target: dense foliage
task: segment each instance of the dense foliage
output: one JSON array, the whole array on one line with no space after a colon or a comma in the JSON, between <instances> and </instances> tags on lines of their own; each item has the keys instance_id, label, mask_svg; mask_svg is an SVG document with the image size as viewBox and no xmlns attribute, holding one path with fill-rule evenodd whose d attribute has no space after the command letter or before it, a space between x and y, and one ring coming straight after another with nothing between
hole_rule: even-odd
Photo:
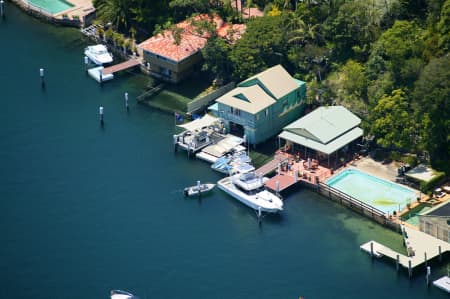
<instances>
[{"instance_id":1,"label":"dense foliage","mask_svg":"<svg viewBox=\"0 0 450 299\"><path fill-rule=\"evenodd\" d=\"M293 76L308 82L309 102L313 104L339 104L347 106L364 120L366 134L373 135L381 147L429 156L434 167L450 173L450 103L450 60L449 56L450 40L450 0L271 0L247 0L242 9L254 6L265 12L265 17L243 20L240 12L235 9L236 0L93 0L100 18L113 24L116 29L125 33L136 30L143 37L148 37L157 25L176 22L196 13L218 13L229 22L245 22L248 30L239 41L226 41L215 36L211 38L203 51L204 59L203 69L221 81L242 80L280 62Z\"/></svg>"}]
</instances>

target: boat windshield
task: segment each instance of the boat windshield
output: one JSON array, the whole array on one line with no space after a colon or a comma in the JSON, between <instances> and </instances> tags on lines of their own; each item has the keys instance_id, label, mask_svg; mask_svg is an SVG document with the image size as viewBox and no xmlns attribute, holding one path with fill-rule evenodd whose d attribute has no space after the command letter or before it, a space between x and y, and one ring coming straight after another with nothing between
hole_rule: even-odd
<instances>
[{"instance_id":1,"label":"boat windshield","mask_svg":"<svg viewBox=\"0 0 450 299\"><path fill-rule=\"evenodd\" d=\"M257 188L249 190L246 189L241 187L242 186L236 185L235 185L239 190L240 191L248 195L254 195L265 190L265 187L263 186L261 186Z\"/></svg>"}]
</instances>

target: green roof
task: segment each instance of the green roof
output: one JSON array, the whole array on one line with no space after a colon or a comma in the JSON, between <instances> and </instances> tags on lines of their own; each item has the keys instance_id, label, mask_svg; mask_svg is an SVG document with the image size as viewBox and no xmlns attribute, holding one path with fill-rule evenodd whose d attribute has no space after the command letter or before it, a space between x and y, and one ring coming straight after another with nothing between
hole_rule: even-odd
<instances>
[{"instance_id":1,"label":"green roof","mask_svg":"<svg viewBox=\"0 0 450 299\"><path fill-rule=\"evenodd\" d=\"M343 134L353 128L359 125L361 121L358 117L342 106L324 106L318 108L296 121L286 126L283 130L288 131L295 134L304 136L315 140L318 142L325 144Z\"/></svg>"},{"instance_id":2,"label":"green roof","mask_svg":"<svg viewBox=\"0 0 450 299\"><path fill-rule=\"evenodd\" d=\"M342 106L330 106L328 107L320 107L296 121L290 124L285 127L279 137L321 152L326 154L330 154L338 150L354 140L362 136L364 132L358 126L361 121L358 117Z\"/></svg>"},{"instance_id":3,"label":"green roof","mask_svg":"<svg viewBox=\"0 0 450 299\"><path fill-rule=\"evenodd\" d=\"M330 142L326 144L321 143L303 136L297 135L293 133L287 131L283 131L279 136L281 138L292 142L298 144L302 145L314 150L319 151L328 155L335 152L349 143L363 135L363 129L357 127Z\"/></svg>"}]
</instances>

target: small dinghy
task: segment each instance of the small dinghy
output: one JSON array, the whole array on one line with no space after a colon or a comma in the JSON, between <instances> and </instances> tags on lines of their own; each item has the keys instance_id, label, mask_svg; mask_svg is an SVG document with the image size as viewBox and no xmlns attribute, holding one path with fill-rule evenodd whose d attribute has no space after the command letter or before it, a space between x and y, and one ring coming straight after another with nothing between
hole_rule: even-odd
<instances>
[{"instance_id":1,"label":"small dinghy","mask_svg":"<svg viewBox=\"0 0 450 299\"><path fill-rule=\"evenodd\" d=\"M189 187L186 187L184 190L184 195L187 197L196 196L200 196L198 195L206 193L212 190L215 186L215 184L210 183L200 184L200 181L197 181L197 185Z\"/></svg>"},{"instance_id":2,"label":"small dinghy","mask_svg":"<svg viewBox=\"0 0 450 299\"><path fill-rule=\"evenodd\" d=\"M139 299L139 298L128 292L120 290L112 290L110 296L111 299Z\"/></svg>"}]
</instances>

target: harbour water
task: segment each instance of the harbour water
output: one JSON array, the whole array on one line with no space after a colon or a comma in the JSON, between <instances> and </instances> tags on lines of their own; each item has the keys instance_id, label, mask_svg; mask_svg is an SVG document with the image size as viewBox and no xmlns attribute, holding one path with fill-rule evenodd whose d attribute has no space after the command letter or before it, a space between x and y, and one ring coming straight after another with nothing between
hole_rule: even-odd
<instances>
[{"instance_id":1,"label":"harbour water","mask_svg":"<svg viewBox=\"0 0 450 299\"><path fill-rule=\"evenodd\" d=\"M143 298L318 298L446 298L446 294L435 288L425 286L424 269L410 281L405 270L396 274L395 265L372 260L358 248L361 244L372 239L382 242L394 238L401 248L401 241L397 235L307 190L290 193L285 199L285 210L278 216L265 217L260 227L254 213L219 190L200 200L184 199L182 189L198 180L215 182L221 177L202 161L188 160L185 153L173 153L171 136L174 130L174 117L135 103L135 98L147 81L144 76L121 76L101 87L84 73L82 52L87 43L76 30L50 26L27 16L8 2L6 6L6 18L0 21L0 209L0 298L107 298L110 289L125 289ZM103 129L99 125L98 108L101 104L105 107L105 125ZM444 275L445 266L432 266L432 278ZM45 67L45 90L40 87L39 67ZM125 112L123 93L130 93L130 113Z\"/></svg>"}]
</instances>

